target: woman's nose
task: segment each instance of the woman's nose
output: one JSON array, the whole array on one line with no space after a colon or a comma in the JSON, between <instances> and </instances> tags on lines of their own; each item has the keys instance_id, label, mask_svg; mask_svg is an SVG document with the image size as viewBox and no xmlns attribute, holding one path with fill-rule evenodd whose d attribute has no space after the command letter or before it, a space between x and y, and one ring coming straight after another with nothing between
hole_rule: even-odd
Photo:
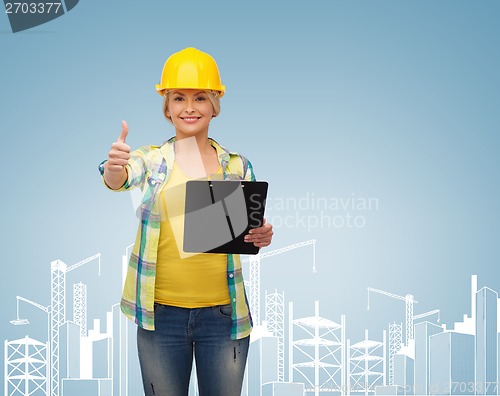
<instances>
[{"instance_id":1,"label":"woman's nose","mask_svg":"<svg viewBox=\"0 0 500 396\"><path fill-rule=\"evenodd\" d=\"M189 113L194 112L194 103L193 101L188 99L187 101L186 99L186 106L185 111Z\"/></svg>"}]
</instances>

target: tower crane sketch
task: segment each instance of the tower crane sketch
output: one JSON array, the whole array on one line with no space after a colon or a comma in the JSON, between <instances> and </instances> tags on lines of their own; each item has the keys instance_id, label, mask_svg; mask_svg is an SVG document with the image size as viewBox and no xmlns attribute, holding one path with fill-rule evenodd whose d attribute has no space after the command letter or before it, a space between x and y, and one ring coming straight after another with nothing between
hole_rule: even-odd
<instances>
[{"instance_id":1,"label":"tower crane sketch","mask_svg":"<svg viewBox=\"0 0 500 396\"><path fill-rule=\"evenodd\" d=\"M101 276L100 252L71 266L69 266L60 260L51 261L51 301L50 305L46 307L29 300L22 297L16 297L18 306L17 313L17 319L10 321L15 325L22 325L29 324L29 320L19 318L19 301L23 301L32 305L46 312L49 316L49 348L50 354L48 375L50 376L47 395L56 396L60 395L59 382L59 329L66 321L66 313L65 309L66 297L66 274L98 258L98 276Z\"/></svg>"},{"instance_id":2,"label":"tower crane sketch","mask_svg":"<svg viewBox=\"0 0 500 396\"><path fill-rule=\"evenodd\" d=\"M260 286L261 282L260 275L260 260L265 258L270 257L296 249L302 247L312 245L313 247L313 263L312 272L316 273L317 271L315 259L315 247L316 239L310 240L294 244L281 248L251 256L242 260L242 262L250 262L250 291L249 295L250 305L250 309L253 318L256 324L260 324L260 301L261 295Z\"/></svg>"},{"instance_id":3,"label":"tower crane sketch","mask_svg":"<svg viewBox=\"0 0 500 396\"><path fill-rule=\"evenodd\" d=\"M418 319L432 315L437 314L437 322L440 322L440 311L439 309L435 309L435 310L430 311L417 315L416 314L413 318L414 320Z\"/></svg>"},{"instance_id":4,"label":"tower crane sketch","mask_svg":"<svg viewBox=\"0 0 500 396\"><path fill-rule=\"evenodd\" d=\"M400 300L405 301L406 309L406 318L405 322L406 324L405 345L410 346L411 341L414 340L414 320L429 316L438 313L438 323L440 310L433 310L422 314L414 315L414 304L418 303L410 293L405 296L401 296L378 289L367 287L368 293L368 301L367 310L370 310L370 292L374 292L393 298Z\"/></svg>"},{"instance_id":5,"label":"tower crane sketch","mask_svg":"<svg viewBox=\"0 0 500 396\"><path fill-rule=\"evenodd\" d=\"M29 324L29 323L28 319L24 318L21 319L19 315L20 310L19 309L19 302L22 301L34 306L38 308L48 314L50 313L50 306L44 306L40 304L34 302L28 299L24 298L20 296L16 296L17 309L16 307L16 309L17 319L11 320L10 323L14 325L25 325Z\"/></svg>"},{"instance_id":6,"label":"tower crane sketch","mask_svg":"<svg viewBox=\"0 0 500 396\"><path fill-rule=\"evenodd\" d=\"M80 335L84 338L87 334L87 289L86 285L80 282L73 285L73 321L79 326L80 330Z\"/></svg>"},{"instance_id":7,"label":"tower crane sketch","mask_svg":"<svg viewBox=\"0 0 500 396\"><path fill-rule=\"evenodd\" d=\"M50 342L51 364L51 383L50 387L52 396L59 396L59 327L64 324L66 320L65 312L66 274L98 258L98 276L101 275L100 259L101 255L98 253L68 267L65 263L60 260L51 261L51 309Z\"/></svg>"}]
</instances>

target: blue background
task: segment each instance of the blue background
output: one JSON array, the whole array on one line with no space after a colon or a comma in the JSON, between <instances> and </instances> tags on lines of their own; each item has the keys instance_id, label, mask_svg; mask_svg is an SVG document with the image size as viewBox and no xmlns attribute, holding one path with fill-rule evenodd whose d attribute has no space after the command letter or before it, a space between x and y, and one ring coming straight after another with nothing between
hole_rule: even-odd
<instances>
[{"instance_id":1,"label":"blue background","mask_svg":"<svg viewBox=\"0 0 500 396\"><path fill-rule=\"evenodd\" d=\"M122 119L129 121L128 143L133 149L146 144L160 144L175 132L161 115L161 99L154 90L167 56L190 45L214 55L228 91L222 100L222 114L212 122L210 135L230 149L243 153L252 161L257 177L270 182L270 198L275 201L315 196L329 199L376 198L377 208L350 211L364 218L364 227L326 226L307 229L298 223L289 227L276 225L272 249L315 238L317 274L312 273L312 247L303 248L262 261L262 291L284 290L286 299L295 301L295 317L314 315L314 300L320 299L320 315L340 323L340 314L347 314L347 337L354 343L361 340L367 327L371 337L380 341L389 321L404 322L404 303L378 295L370 296L371 310L366 312L366 287L370 286L400 295L413 294L418 301L414 314L441 308L441 322L451 325L470 312L470 275L478 273L479 285L499 291L499 220L500 30L498 1L380 1L236 2L81 1L71 12L47 24L13 35L6 15L0 16L2 169L2 270L0 339L16 339L27 335L46 340L45 313L23 304L21 317L29 317L32 326L21 328L8 323L16 317L16 294L48 306L50 302L50 262L58 258L70 265L98 252L102 253L102 275L99 279L95 262L68 274L68 288L81 280L88 284L89 319L100 318L119 300L121 284L121 256L134 239L137 224L129 193L115 194L103 188L96 168L120 133ZM268 216L278 222L287 215L318 218L319 210L271 207ZM327 216L345 216L346 210L328 210Z\"/></svg>"}]
</instances>

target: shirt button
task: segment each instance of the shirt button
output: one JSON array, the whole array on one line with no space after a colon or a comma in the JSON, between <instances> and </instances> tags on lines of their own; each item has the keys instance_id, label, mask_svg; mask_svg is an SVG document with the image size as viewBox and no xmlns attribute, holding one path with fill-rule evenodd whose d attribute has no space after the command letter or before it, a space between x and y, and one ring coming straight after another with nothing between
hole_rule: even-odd
<instances>
[{"instance_id":1,"label":"shirt button","mask_svg":"<svg viewBox=\"0 0 500 396\"><path fill-rule=\"evenodd\" d=\"M234 276L232 273L228 276L231 278L235 277Z\"/></svg>"},{"instance_id":2,"label":"shirt button","mask_svg":"<svg viewBox=\"0 0 500 396\"><path fill-rule=\"evenodd\" d=\"M236 298L233 298L233 302L236 302Z\"/></svg>"}]
</instances>

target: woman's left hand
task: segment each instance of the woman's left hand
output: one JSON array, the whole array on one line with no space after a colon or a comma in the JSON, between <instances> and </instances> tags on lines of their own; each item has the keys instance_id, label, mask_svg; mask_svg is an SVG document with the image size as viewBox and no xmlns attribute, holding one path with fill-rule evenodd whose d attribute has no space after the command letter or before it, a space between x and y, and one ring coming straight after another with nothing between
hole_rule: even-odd
<instances>
[{"instance_id":1,"label":"woman's left hand","mask_svg":"<svg viewBox=\"0 0 500 396\"><path fill-rule=\"evenodd\" d=\"M255 246L260 247L266 247L271 243L273 232L272 230L273 228L272 224L266 223L266 219L264 217L263 221L263 225L260 227L251 229L244 239L245 241L250 243L254 243Z\"/></svg>"}]
</instances>

